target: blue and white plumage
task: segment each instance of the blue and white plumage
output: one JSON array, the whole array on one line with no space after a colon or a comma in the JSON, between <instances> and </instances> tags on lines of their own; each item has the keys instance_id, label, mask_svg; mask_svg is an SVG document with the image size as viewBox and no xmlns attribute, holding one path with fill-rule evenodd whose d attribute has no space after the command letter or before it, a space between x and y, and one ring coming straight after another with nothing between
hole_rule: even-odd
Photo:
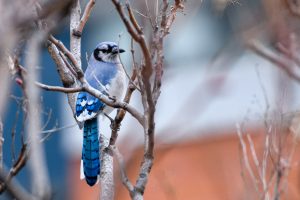
<instances>
[{"instance_id":1,"label":"blue and white plumage","mask_svg":"<svg viewBox=\"0 0 300 200\"><path fill-rule=\"evenodd\" d=\"M108 114L114 109L108 106L107 106L97 98L86 92L80 92L77 97L76 104L76 119L80 122L84 123L82 156L82 163L83 173L87 183L92 186L97 182L98 176L100 173L100 160L98 126L98 114ZM121 100L125 87L125 73L123 68L119 61L118 54L125 51L119 48L116 43L110 42L103 42L98 45L89 59L88 66L85 72L85 78L90 85L96 89L109 96Z\"/></svg>"}]
</instances>

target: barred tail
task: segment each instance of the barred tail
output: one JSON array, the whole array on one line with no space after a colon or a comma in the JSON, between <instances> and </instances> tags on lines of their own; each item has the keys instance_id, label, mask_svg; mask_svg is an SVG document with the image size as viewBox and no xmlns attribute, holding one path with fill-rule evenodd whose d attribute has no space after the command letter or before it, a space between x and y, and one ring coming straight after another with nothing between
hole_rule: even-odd
<instances>
[{"instance_id":1,"label":"barred tail","mask_svg":"<svg viewBox=\"0 0 300 200\"><path fill-rule=\"evenodd\" d=\"M85 121L84 124L84 132L83 136L84 136L83 142L82 155L83 165L83 169L86 181L88 185L93 186L97 181L98 176L100 173L100 156L99 149L98 128L98 122L97 118L93 118L93 119Z\"/></svg>"}]
</instances>

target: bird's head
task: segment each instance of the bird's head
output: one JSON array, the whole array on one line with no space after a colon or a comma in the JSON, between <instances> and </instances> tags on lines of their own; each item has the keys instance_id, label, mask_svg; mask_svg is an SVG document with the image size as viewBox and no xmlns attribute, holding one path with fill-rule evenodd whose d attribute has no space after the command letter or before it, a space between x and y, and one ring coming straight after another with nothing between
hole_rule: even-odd
<instances>
[{"instance_id":1,"label":"bird's head","mask_svg":"<svg viewBox=\"0 0 300 200\"><path fill-rule=\"evenodd\" d=\"M113 42L103 42L99 44L98 44L93 53L94 58L99 61L103 62L114 63L118 63L119 61L118 54L121 53L125 52L125 50L119 48L117 44Z\"/></svg>"}]
</instances>

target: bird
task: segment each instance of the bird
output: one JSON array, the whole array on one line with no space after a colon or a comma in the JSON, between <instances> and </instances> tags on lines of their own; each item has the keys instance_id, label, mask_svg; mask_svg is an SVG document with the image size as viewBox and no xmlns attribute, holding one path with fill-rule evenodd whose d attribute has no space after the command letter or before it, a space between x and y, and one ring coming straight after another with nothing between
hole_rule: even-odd
<instances>
[{"instance_id":1,"label":"bird","mask_svg":"<svg viewBox=\"0 0 300 200\"><path fill-rule=\"evenodd\" d=\"M84 178L89 186L92 186L96 184L99 178L100 172L100 156L99 129L98 118L101 114L107 116L114 109L108 106L97 98L87 92L82 91L77 94L76 102L75 117L79 123L83 124L83 144L82 149L81 172L83 168L83 174L82 179ZM120 48L116 43L105 41L107 42L102 42L97 45L89 59L87 68L84 74L84 77L91 86L109 97L117 100L121 100L125 89L126 75L118 55L126 51Z\"/></svg>"}]
</instances>

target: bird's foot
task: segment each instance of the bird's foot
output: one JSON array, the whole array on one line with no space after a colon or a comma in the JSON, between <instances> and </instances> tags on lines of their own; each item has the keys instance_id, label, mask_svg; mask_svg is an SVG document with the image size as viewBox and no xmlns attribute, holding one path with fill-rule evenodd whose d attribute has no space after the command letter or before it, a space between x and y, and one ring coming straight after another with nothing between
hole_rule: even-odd
<instances>
[{"instance_id":1,"label":"bird's foot","mask_svg":"<svg viewBox=\"0 0 300 200\"><path fill-rule=\"evenodd\" d=\"M104 117L105 115L111 122L112 123L114 121L107 113L103 112L104 113Z\"/></svg>"},{"instance_id":2,"label":"bird's foot","mask_svg":"<svg viewBox=\"0 0 300 200\"><path fill-rule=\"evenodd\" d=\"M116 96L108 96L109 99L115 102L117 101L117 100Z\"/></svg>"},{"instance_id":3,"label":"bird's foot","mask_svg":"<svg viewBox=\"0 0 300 200\"><path fill-rule=\"evenodd\" d=\"M110 127L113 131L118 132L120 129L120 124L119 124L114 121L112 121Z\"/></svg>"},{"instance_id":4,"label":"bird's foot","mask_svg":"<svg viewBox=\"0 0 300 200\"><path fill-rule=\"evenodd\" d=\"M120 124L117 124L114 119L111 118L108 114L104 113L104 114L110 121L111 122L110 127L113 131L119 131L120 129Z\"/></svg>"}]
</instances>

